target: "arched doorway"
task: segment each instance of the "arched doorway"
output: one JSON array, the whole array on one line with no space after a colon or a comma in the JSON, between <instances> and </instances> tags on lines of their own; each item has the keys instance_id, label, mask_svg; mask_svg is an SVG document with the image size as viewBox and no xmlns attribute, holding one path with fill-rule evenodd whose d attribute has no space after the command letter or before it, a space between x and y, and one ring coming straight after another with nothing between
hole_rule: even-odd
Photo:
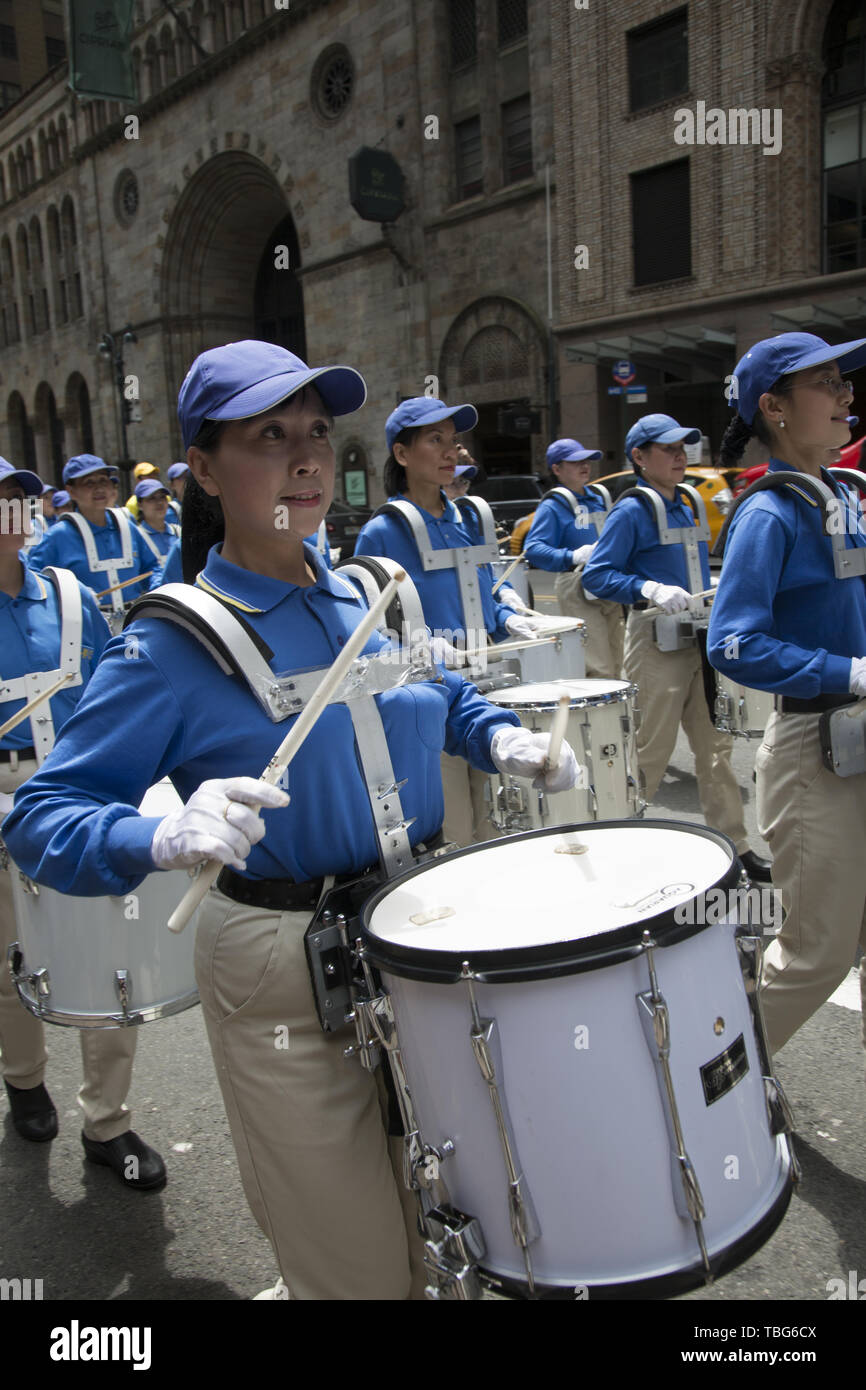
<instances>
[{"instance_id":1,"label":"arched doorway","mask_svg":"<svg viewBox=\"0 0 866 1390\"><path fill-rule=\"evenodd\" d=\"M270 169L248 152L231 150L212 157L195 173L175 206L169 225L161 271L161 291L168 398L173 401L192 360L206 348L254 336L266 329L269 340L292 339L284 345L304 342L302 298L291 289L300 260L298 244L283 192ZM275 247L289 246L290 269L275 270ZM281 287L272 313L264 295L274 283ZM285 283L271 281L270 274L287 276Z\"/></svg>"},{"instance_id":2,"label":"arched doorway","mask_svg":"<svg viewBox=\"0 0 866 1390\"><path fill-rule=\"evenodd\" d=\"M277 225L266 239L256 280L254 311L254 337L281 345L306 361L306 343L302 286L296 271L300 264L300 248L293 218L289 214Z\"/></svg>"},{"instance_id":3,"label":"arched doorway","mask_svg":"<svg viewBox=\"0 0 866 1390\"><path fill-rule=\"evenodd\" d=\"M466 445L488 476L529 473L543 469L548 413L545 387L547 354L544 330L531 311L518 301L504 296L478 300L460 314L445 337L440 358L440 391L445 399L466 400L477 406L479 421ZM541 431L536 434L521 435L500 430L500 413L512 406L541 414Z\"/></svg>"},{"instance_id":4,"label":"arched doorway","mask_svg":"<svg viewBox=\"0 0 866 1390\"><path fill-rule=\"evenodd\" d=\"M17 467L36 471L36 454L32 427L28 419L25 403L19 392L15 391L10 394L7 406L7 423L10 440L10 461Z\"/></svg>"},{"instance_id":5,"label":"arched doorway","mask_svg":"<svg viewBox=\"0 0 866 1390\"><path fill-rule=\"evenodd\" d=\"M46 482L53 481L60 487L64 460L64 426L59 416L53 389L44 380L36 390L33 430L38 473Z\"/></svg>"},{"instance_id":6,"label":"arched doorway","mask_svg":"<svg viewBox=\"0 0 866 1390\"><path fill-rule=\"evenodd\" d=\"M65 457L69 458L82 453L95 453L89 392L86 380L79 372L73 372L68 379L65 391L64 411L65 435Z\"/></svg>"}]
</instances>

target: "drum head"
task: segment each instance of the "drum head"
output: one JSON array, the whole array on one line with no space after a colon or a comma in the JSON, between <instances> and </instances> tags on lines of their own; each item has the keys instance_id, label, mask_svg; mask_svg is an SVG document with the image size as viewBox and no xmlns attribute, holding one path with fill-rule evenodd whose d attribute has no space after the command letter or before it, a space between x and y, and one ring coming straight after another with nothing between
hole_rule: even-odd
<instances>
[{"instance_id":1,"label":"drum head","mask_svg":"<svg viewBox=\"0 0 866 1390\"><path fill-rule=\"evenodd\" d=\"M629 683L624 681L596 678L575 678L544 682L536 682L489 692L485 697L488 701L507 708L539 708L555 710L562 695L567 694L573 707L607 701L612 698L623 698L635 688Z\"/></svg>"},{"instance_id":2,"label":"drum head","mask_svg":"<svg viewBox=\"0 0 866 1390\"><path fill-rule=\"evenodd\" d=\"M363 935L370 957L381 967L411 978L457 980L465 960L481 979L528 979L598 968L635 955L646 929L661 946L705 930L705 913L674 911L713 887L733 888L738 880L738 864L731 842L717 831L668 821L620 821L551 829L508 838L461 851L414 870L379 891L362 909Z\"/></svg>"}]
</instances>

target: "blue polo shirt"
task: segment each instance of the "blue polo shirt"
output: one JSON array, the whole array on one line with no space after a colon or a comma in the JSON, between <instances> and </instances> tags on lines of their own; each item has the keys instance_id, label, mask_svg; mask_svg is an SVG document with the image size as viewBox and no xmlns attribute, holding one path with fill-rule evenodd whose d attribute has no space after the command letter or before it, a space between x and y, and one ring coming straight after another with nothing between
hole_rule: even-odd
<instances>
[{"instance_id":1,"label":"blue polo shirt","mask_svg":"<svg viewBox=\"0 0 866 1390\"><path fill-rule=\"evenodd\" d=\"M612 508L594 551L583 572L583 587L598 597L626 604L641 600L641 587L648 579L690 590L684 547L680 544L664 545L660 543L655 514L648 502L635 497L622 499ZM678 496L672 502L655 489L664 503L668 526L677 528L696 525L695 515L689 504ZM707 543L701 540L699 547L703 586L709 589L710 577Z\"/></svg>"},{"instance_id":2,"label":"blue polo shirt","mask_svg":"<svg viewBox=\"0 0 866 1390\"><path fill-rule=\"evenodd\" d=\"M179 534L179 528L169 519L166 523L165 529L161 532L142 519L137 524L139 528L152 542L158 548L160 559L155 556L151 555L152 562L158 563L164 563L166 558ZM144 545L147 547L147 540ZM129 586L133 588L138 586Z\"/></svg>"},{"instance_id":3,"label":"blue polo shirt","mask_svg":"<svg viewBox=\"0 0 866 1390\"><path fill-rule=\"evenodd\" d=\"M427 625L435 632L462 634L465 625L457 575L453 568L424 572L413 536L402 516L387 514L373 516L361 529L355 547L355 555L386 556L400 564L411 577L417 589ZM463 518L453 502L441 493L444 509L443 516L438 518L421 508L416 507L426 525L432 548L442 550L479 544L476 527ZM489 565L478 566L480 593L485 626L488 633L499 640L509 636L504 623L513 611L499 602L492 593L494 579Z\"/></svg>"},{"instance_id":4,"label":"blue polo shirt","mask_svg":"<svg viewBox=\"0 0 866 1390\"><path fill-rule=\"evenodd\" d=\"M152 590L172 582L182 583L183 579L180 538L175 538L168 551L163 566L155 570L149 582L148 589Z\"/></svg>"},{"instance_id":5,"label":"blue polo shirt","mask_svg":"<svg viewBox=\"0 0 866 1390\"><path fill-rule=\"evenodd\" d=\"M58 668L60 663L60 613L56 591L50 580L27 565L23 550L18 556L22 562L23 586L15 598L0 589L0 669L4 682L37 671L50 671ZM55 734L69 718L80 701L85 687L110 636L108 627L90 590L79 584L82 600L82 642L81 657L82 685L63 688L49 700ZM34 740L29 719L20 723L0 739L0 748L19 749L33 745ZM4 722L27 703L25 697L0 703L0 722Z\"/></svg>"},{"instance_id":6,"label":"blue polo shirt","mask_svg":"<svg viewBox=\"0 0 866 1390\"><path fill-rule=\"evenodd\" d=\"M541 501L535 513L524 547L524 552L532 566L546 571L566 571L573 568L573 551L583 545L596 543L599 537L593 522L589 520L589 513L605 511L604 499L596 493L587 491L582 494L574 493L580 512L576 515L570 504L561 496L551 493Z\"/></svg>"},{"instance_id":7,"label":"blue polo shirt","mask_svg":"<svg viewBox=\"0 0 866 1390\"><path fill-rule=\"evenodd\" d=\"M75 523L62 516L57 525L50 530L39 543L26 552L28 565L38 570L47 565L69 568L80 581L96 593L100 593L108 587L111 581L106 572L93 572L87 563L84 543ZM153 569L155 558L134 523L130 522L132 553L132 565L117 568L118 582ZM119 558L122 553L122 541L113 517L106 511L107 525L91 525L97 555L100 559ZM125 604L147 590L147 580L139 584L129 584L121 593ZM105 607L111 607L111 595L106 595L102 602Z\"/></svg>"},{"instance_id":8,"label":"blue polo shirt","mask_svg":"<svg viewBox=\"0 0 866 1390\"><path fill-rule=\"evenodd\" d=\"M707 650L711 664L737 683L804 699L849 692L851 658L866 656L866 578L835 578L832 539L823 532L822 510L786 487L755 493L742 503L734 516L727 539L722 573L712 608ZM822 470L822 479L846 505L845 549L866 547L866 534L856 489L845 487ZM799 471L774 458L769 463L769 472Z\"/></svg>"},{"instance_id":9,"label":"blue polo shirt","mask_svg":"<svg viewBox=\"0 0 866 1390\"><path fill-rule=\"evenodd\" d=\"M205 779L260 775L294 721L272 722L240 678L225 675L193 636L173 623L152 616L136 620L109 642L84 697L40 770L19 791L2 831L12 857L31 878L65 892L83 895L126 894L155 868L149 846L160 818L140 817L137 808L147 788L168 775L185 802ZM288 769L289 807L263 811L267 834L248 856L247 877L306 879L361 870L378 861L378 842L347 706L332 704L325 709ZM496 729L520 723L515 714L495 708L455 673L444 672L438 680L407 686L376 696L397 780L408 779L399 792L413 845L434 835L443 823L440 753L465 756L479 770L495 771L488 752ZM278 675L331 665L368 606L347 579L327 570L314 548L304 548L317 582L302 588L227 563L214 546L196 583L237 611L272 649L271 669ZM375 632L364 650L370 653L388 644Z\"/></svg>"}]
</instances>

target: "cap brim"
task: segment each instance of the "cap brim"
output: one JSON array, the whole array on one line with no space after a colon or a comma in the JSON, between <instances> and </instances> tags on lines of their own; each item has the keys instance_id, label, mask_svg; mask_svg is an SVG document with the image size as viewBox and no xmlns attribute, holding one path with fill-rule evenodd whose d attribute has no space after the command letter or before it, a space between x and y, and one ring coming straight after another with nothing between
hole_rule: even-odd
<instances>
[{"instance_id":1,"label":"cap brim","mask_svg":"<svg viewBox=\"0 0 866 1390\"><path fill-rule=\"evenodd\" d=\"M104 471L112 478L117 479L118 475L112 472L110 466L103 462L76 471L75 475L70 475L68 479L64 478L64 483L75 482L80 478L94 472L100 471Z\"/></svg>"},{"instance_id":2,"label":"cap brim","mask_svg":"<svg viewBox=\"0 0 866 1390\"><path fill-rule=\"evenodd\" d=\"M269 378L243 390L222 405L211 410L203 418L218 420L237 420L251 418L275 406L304 387L314 383L325 405L334 416L349 414L360 408L366 402L367 392L363 377L353 368L342 366L332 366L301 372L285 373Z\"/></svg>"},{"instance_id":3,"label":"cap brim","mask_svg":"<svg viewBox=\"0 0 866 1390\"><path fill-rule=\"evenodd\" d=\"M832 346L806 354L793 366L789 368L785 375L833 361L837 362L841 371L852 370L866 363L866 338Z\"/></svg>"},{"instance_id":4,"label":"cap brim","mask_svg":"<svg viewBox=\"0 0 866 1390\"><path fill-rule=\"evenodd\" d=\"M42 480L34 473L28 470L16 470L3 476L0 481L17 482L28 496L42 496L44 486Z\"/></svg>"},{"instance_id":5,"label":"cap brim","mask_svg":"<svg viewBox=\"0 0 866 1390\"><path fill-rule=\"evenodd\" d=\"M701 431L697 429L680 428L668 431L647 442L652 443L675 443L682 442L690 444L694 444L701 441Z\"/></svg>"},{"instance_id":6,"label":"cap brim","mask_svg":"<svg viewBox=\"0 0 866 1390\"><path fill-rule=\"evenodd\" d=\"M578 453L569 455L560 459L555 460L554 462L575 462L600 461L603 457L602 451L590 451L586 450Z\"/></svg>"}]
</instances>

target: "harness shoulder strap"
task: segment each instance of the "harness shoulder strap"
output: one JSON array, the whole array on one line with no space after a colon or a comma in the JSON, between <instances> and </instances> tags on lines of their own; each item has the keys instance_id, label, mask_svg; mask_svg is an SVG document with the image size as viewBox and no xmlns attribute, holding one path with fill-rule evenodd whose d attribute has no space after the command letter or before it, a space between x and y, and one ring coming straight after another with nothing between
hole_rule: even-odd
<instances>
[{"instance_id":1,"label":"harness shoulder strap","mask_svg":"<svg viewBox=\"0 0 866 1390\"><path fill-rule=\"evenodd\" d=\"M832 494L825 484L799 471L769 471L751 484L737 499L727 516L712 551L714 556L723 556L732 521L740 508L747 499L764 490L778 490L782 488L788 488L803 501L814 508L823 508Z\"/></svg>"},{"instance_id":2,"label":"harness shoulder strap","mask_svg":"<svg viewBox=\"0 0 866 1390\"><path fill-rule=\"evenodd\" d=\"M77 578L69 569L47 566L43 572L48 576L56 592L61 621L60 638L60 659L59 670L61 675L72 673L78 674L80 684L80 671L83 624L81 593Z\"/></svg>"}]
</instances>

